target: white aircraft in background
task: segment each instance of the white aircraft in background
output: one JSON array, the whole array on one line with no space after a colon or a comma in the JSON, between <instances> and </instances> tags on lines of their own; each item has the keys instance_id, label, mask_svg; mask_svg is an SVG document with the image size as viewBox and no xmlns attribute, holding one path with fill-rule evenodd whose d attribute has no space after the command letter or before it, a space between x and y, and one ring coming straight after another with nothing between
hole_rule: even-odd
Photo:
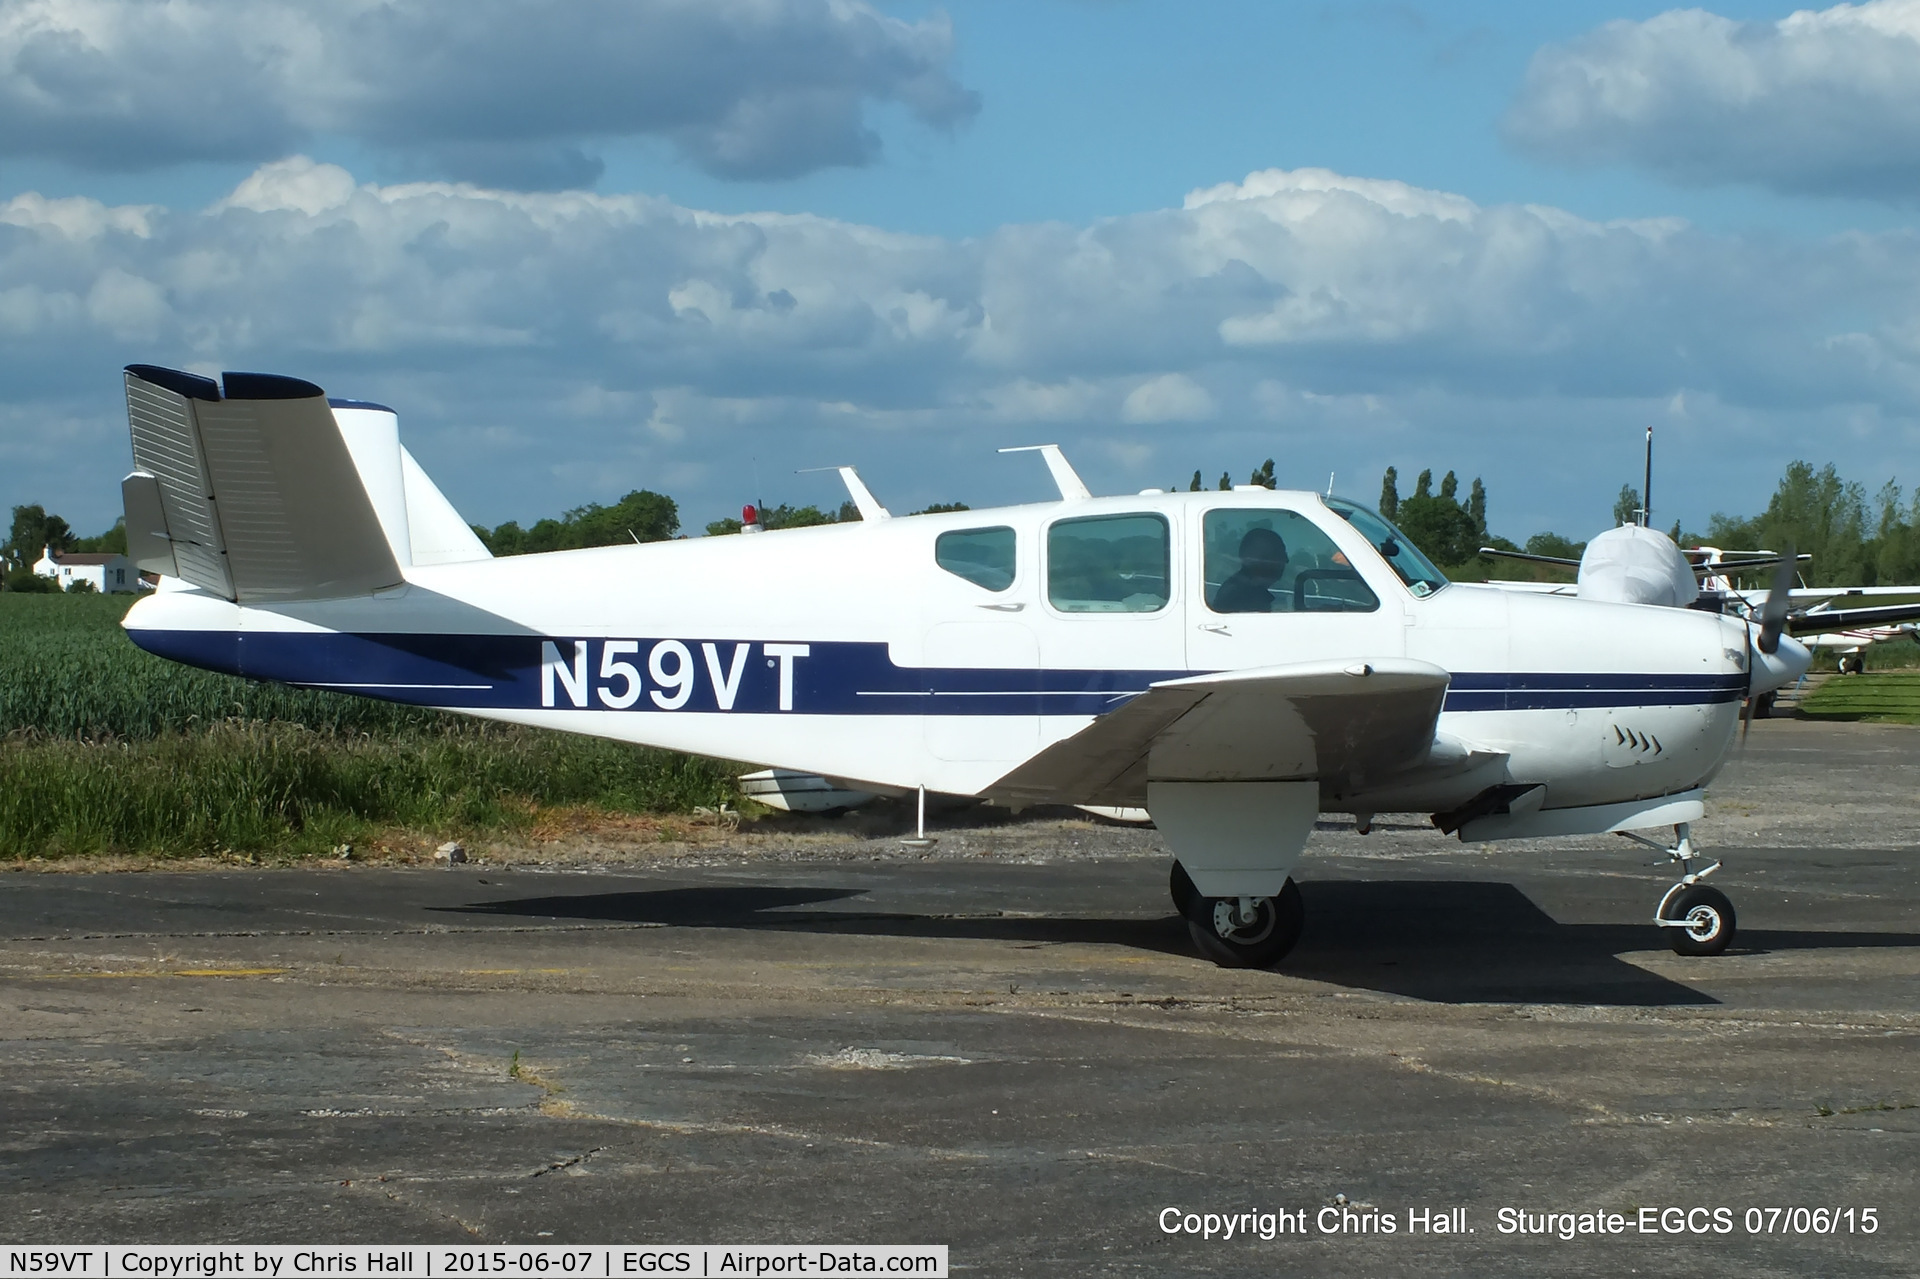
<instances>
[{"instance_id":1,"label":"white aircraft in background","mask_svg":"<svg viewBox=\"0 0 1920 1279\"><path fill-rule=\"evenodd\" d=\"M1875 644L1893 641L1904 638L1920 643L1920 624L1905 623L1900 625L1853 627L1847 629L1812 633L1802 632L1797 638L1811 650L1827 650L1835 657L1838 672L1842 674L1859 674L1864 672L1865 650ZM1802 615L1803 624L1829 624L1821 609L1815 608Z\"/></svg>"},{"instance_id":2,"label":"white aircraft in background","mask_svg":"<svg viewBox=\"0 0 1920 1279\"><path fill-rule=\"evenodd\" d=\"M976 795L1013 807L1054 803L1147 808L1173 851L1172 894L1201 952L1222 965L1269 966L1287 953L1303 928L1302 898L1290 877L1319 813L1431 812L1439 829L1475 841L1675 828L1667 854L1683 871L1654 912L1681 954L1717 954L1735 935L1733 906L1694 869L1690 827L1735 735L1741 700L1799 678L1810 658L1775 611L1749 618L1452 584L1376 512L1335 497L1263 489L1093 497L1055 446L1039 448L1061 492L1058 502L893 519L848 467L841 469L863 521L765 534L631 545L493 559L400 443L395 413L284 376L226 373L223 382L138 364L124 378L136 468L123 484L131 558L165 580L123 623L139 647L193 666L805 772L863 788Z\"/></svg>"}]
</instances>

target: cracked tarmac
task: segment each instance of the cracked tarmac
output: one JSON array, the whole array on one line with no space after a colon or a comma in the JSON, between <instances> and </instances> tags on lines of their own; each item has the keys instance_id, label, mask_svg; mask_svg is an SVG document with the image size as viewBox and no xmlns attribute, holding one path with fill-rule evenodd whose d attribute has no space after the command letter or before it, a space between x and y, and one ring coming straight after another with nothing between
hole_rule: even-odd
<instances>
[{"instance_id":1,"label":"cracked tarmac","mask_svg":"<svg viewBox=\"0 0 1920 1279\"><path fill-rule=\"evenodd\" d=\"M848 840L567 870L493 866L0 876L0 1238L18 1242L926 1242L951 1244L954 1271L985 1274L1912 1274L1920 1270L1920 975L1918 733L1904 728L1763 722L1696 833L1729 862L1718 878L1741 914L1735 952L1709 961L1673 956L1647 918L1664 881L1625 840L1466 847L1400 820L1366 837L1329 822L1298 872L1310 919L1301 947L1274 973L1220 971L1196 959L1166 901L1164 856L1152 832L1046 818L952 831L930 858L905 858L889 840ZM1575 1213L1702 1206L1878 1208L1876 1234L1516 1237L1497 1232L1500 1207ZM1209 1240L1161 1233L1159 1212L1317 1211L1336 1196L1399 1215L1400 1233ZM1407 1234L1408 1208L1466 1208L1470 1235Z\"/></svg>"}]
</instances>

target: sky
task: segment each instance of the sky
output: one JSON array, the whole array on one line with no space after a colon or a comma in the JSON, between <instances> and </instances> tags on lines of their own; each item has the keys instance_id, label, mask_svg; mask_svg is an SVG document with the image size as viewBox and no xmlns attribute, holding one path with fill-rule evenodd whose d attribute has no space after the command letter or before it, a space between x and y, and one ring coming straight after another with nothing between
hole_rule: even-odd
<instances>
[{"instance_id":1,"label":"sky","mask_svg":"<svg viewBox=\"0 0 1920 1279\"><path fill-rule=\"evenodd\" d=\"M132 362L285 373L397 409L407 445L470 521L522 523L642 487L672 494L692 532L750 500L835 505L844 497L826 466L853 464L896 512L957 499L978 506L1048 497L1045 468L999 447L1058 441L1096 492L1127 492L1274 463L1282 485L1375 497L1386 466L1485 479L1492 531L1520 540L1548 528L1581 539L1606 526L1621 484L1639 482L1645 428L1656 431L1655 522L1703 530L1711 514L1757 512L1790 460L1830 463L1868 488L1920 482L1920 0L1880 0L1806 12L1758 5L1233 3L1059 0L950 6L829 0L581 0L562 6L483 0L0 0L0 506L37 501L89 533L111 525L129 456L118 368Z\"/></svg>"}]
</instances>

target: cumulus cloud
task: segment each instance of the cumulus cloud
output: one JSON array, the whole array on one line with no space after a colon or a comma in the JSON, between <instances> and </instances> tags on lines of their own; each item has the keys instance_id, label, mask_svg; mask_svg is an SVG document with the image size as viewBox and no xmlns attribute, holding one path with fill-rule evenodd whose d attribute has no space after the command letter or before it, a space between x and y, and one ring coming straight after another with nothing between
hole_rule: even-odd
<instances>
[{"instance_id":1,"label":"cumulus cloud","mask_svg":"<svg viewBox=\"0 0 1920 1279\"><path fill-rule=\"evenodd\" d=\"M1644 21L1613 21L1566 44L1538 51L1502 124L1512 143L1541 157L1580 164L1631 163L1686 183L1753 183L1786 192L1847 195L1906 202L1920 196L1920 0L1874 0L1793 14L1776 22L1736 21L1697 9L1671 11Z\"/></svg>"},{"instance_id":2,"label":"cumulus cloud","mask_svg":"<svg viewBox=\"0 0 1920 1279\"><path fill-rule=\"evenodd\" d=\"M868 164L880 145L864 119L868 103L897 102L931 127L948 128L974 115L979 99L951 76L952 34L944 16L905 23L855 0L592 0L540 7L520 0L334 0L321 6L261 0L0 0L0 155L49 158L100 169L141 170L191 160L256 161L282 156L319 136L341 136L422 162L448 177L525 190L591 186L602 166L586 149L597 140L646 136L666 139L701 169L727 177L780 179L826 166Z\"/></svg>"},{"instance_id":3,"label":"cumulus cloud","mask_svg":"<svg viewBox=\"0 0 1920 1279\"><path fill-rule=\"evenodd\" d=\"M1213 398L1204 388L1184 374L1169 373L1144 382L1129 392L1122 404L1121 419L1127 423L1148 424L1202 420L1213 416L1216 407Z\"/></svg>"},{"instance_id":4,"label":"cumulus cloud","mask_svg":"<svg viewBox=\"0 0 1920 1279\"><path fill-rule=\"evenodd\" d=\"M1013 226L961 242L800 215L717 215L646 196L501 191L451 183L369 184L336 167L298 158L267 164L203 211L18 197L0 208L0 384L8 387L0 434L28 421L91 422L88 448L124 440L113 369L132 361L282 371L398 406L423 459L446 459L453 488L526 513L578 504L581 478L616 489L682 475L690 501L764 451L814 465L869 455L862 433L907 433L942 453L916 472L926 500L960 497L950 485L996 444L1083 440L1136 487L1194 469L1313 454L1346 433L1453 429L1507 454L1613 412L1661 414L1681 390L1691 423L1738 418L1746 429L1833 413L1867 422L1890 456L1914 451L1920 399L1920 237L1901 231L1806 242L1705 233L1673 221L1598 223L1538 206L1481 206L1454 194L1314 170L1266 172L1191 196L1183 206L1080 225ZM30 467L9 480L28 502Z\"/></svg>"}]
</instances>

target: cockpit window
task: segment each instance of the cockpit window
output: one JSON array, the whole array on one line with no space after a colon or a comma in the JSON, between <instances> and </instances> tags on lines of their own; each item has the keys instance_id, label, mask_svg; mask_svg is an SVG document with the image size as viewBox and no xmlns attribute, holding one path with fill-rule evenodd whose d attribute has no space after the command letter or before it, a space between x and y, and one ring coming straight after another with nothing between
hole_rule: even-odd
<instances>
[{"instance_id":1,"label":"cockpit window","mask_svg":"<svg viewBox=\"0 0 1920 1279\"><path fill-rule=\"evenodd\" d=\"M1060 520L1048 529L1048 599L1054 608L1069 613L1118 612L1154 612L1164 608L1170 599L1170 533L1166 519L1154 514L1130 514Z\"/></svg>"},{"instance_id":2,"label":"cockpit window","mask_svg":"<svg viewBox=\"0 0 1920 1279\"><path fill-rule=\"evenodd\" d=\"M1380 607L1377 597L1326 533L1301 513L1270 507L1224 508L1208 511L1203 520L1205 597L1208 607L1215 613L1279 612L1370 612Z\"/></svg>"},{"instance_id":3,"label":"cockpit window","mask_svg":"<svg viewBox=\"0 0 1920 1279\"><path fill-rule=\"evenodd\" d=\"M1356 528L1380 554L1416 597L1423 598L1446 586L1449 580L1418 549L1405 535L1375 512L1346 499L1325 497L1324 504Z\"/></svg>"},{"instance_id":4,"label":"cockpit window","mask_svg":"<svg viewBox=\"0 0 1920 1279\"><path fill-rule=\"evenodd\" d=\"M997 592L1007 590L1014 582L1016 562L1016 534L1010 526L946 531L936 538L935 557L939 567L985 589Z\"/></svg>"}]
</instances>

